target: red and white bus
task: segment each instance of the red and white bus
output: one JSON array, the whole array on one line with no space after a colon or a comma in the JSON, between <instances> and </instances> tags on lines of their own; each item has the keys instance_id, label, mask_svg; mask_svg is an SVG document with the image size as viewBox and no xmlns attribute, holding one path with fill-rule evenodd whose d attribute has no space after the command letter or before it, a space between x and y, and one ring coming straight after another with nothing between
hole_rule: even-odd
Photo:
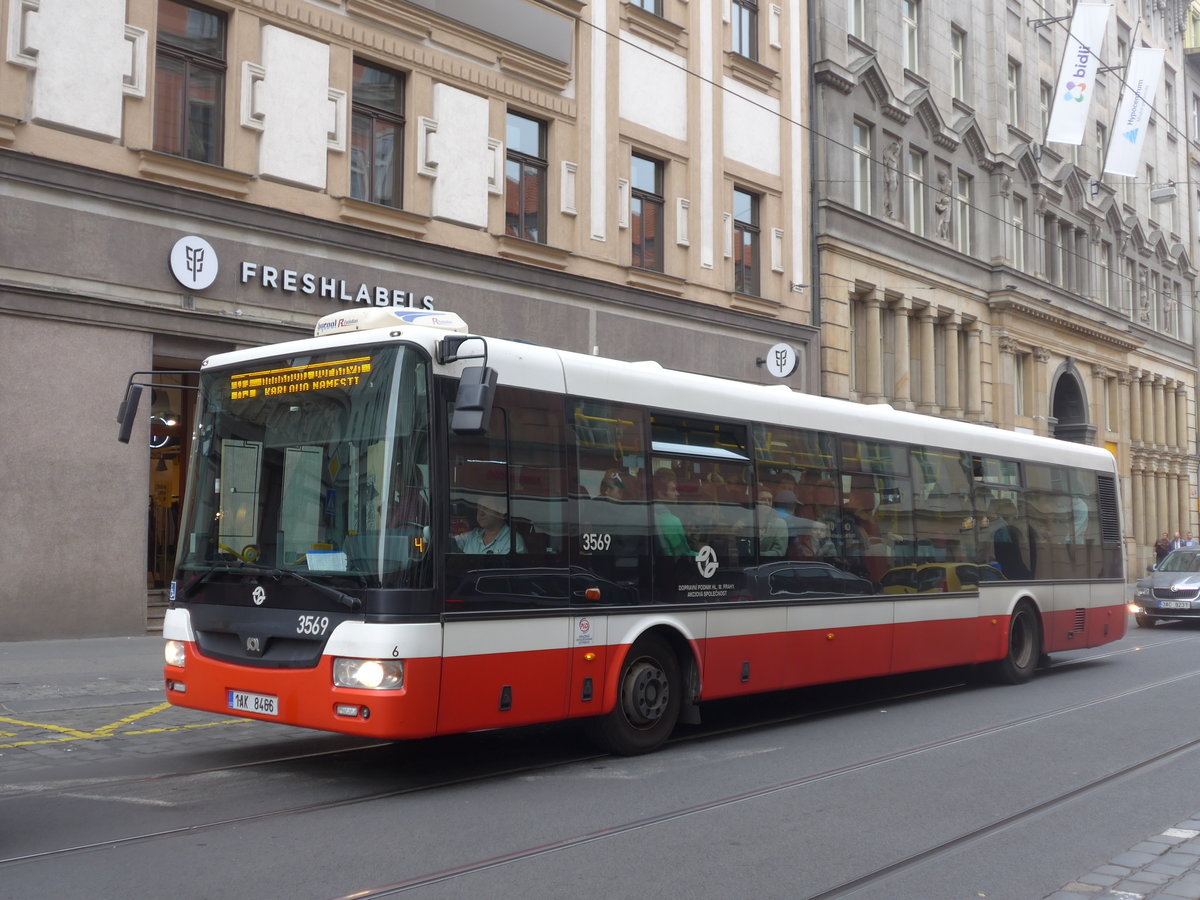
<instances>
[{"instance_id":1,"label":"red and white bus","mask_svg":"<svg viewBox=\"0 0 1200 900\"><path fill-rule=\"evenodd\" d=\"M322 318L313 338L217 355L204 362L176 571L164 627L166 695L174 705L356 735L400 739L587 717L598 739L618 753L654 750L704 700L946 666L977 665L1010 683L1029 679L1045 653L1095 646L1124 636L1126 618L1115 460L1102 449L794 392L784 386L756 386L475 335L452 313L372 308ZM126 396L126 439L137 398Z\"/></svg>"}]
</instances>

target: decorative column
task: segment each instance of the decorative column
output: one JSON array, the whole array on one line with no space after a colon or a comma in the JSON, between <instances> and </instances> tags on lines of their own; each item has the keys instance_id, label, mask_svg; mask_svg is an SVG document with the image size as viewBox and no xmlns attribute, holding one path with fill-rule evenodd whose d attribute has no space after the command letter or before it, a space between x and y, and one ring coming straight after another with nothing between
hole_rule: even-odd
<instances>
[{"instance_id":1,"label":"decorative column","mask_svg":"<svg viewBox=\"0 0 1200 900\"><path fill-rule=\"evenodd\" d=\"M1175 401L1175 386L1177 382L1173 379L1164 379L1164 386L1163 409L1165 420L1165 447L1172 452L1176 452L1178 447L1177 426L1177 405Z\"/></svg>"},{"instance_id":2,"label":"decorative column","mask_svg":"<svg viewBox=\"0 0 1200 900\"><path fill-rule=\"evenodd\" d=\"M1151 522L1163 522L1158 531L1164 528L1172 533L1180 528L1176 519L1171 519L1169 515L1169 508L1165 466L1164 462L1156 461L1154 468L1155 498L1156 507L1155 515L1151 517Z\"/></svg>"},{"instance_id":3,"label":"decorative column","mask_svg":"<svg viewBox=\"0 0 1200 900\"><path fill-rule=\"evenodd\" d=\"M897 408L911 410L913 406L911 395L911 370L910 317L912 310L911 300L906 297L896 301L891 308L893 318L895 373L895 383L893 396L894 404Z\"/></svg>"},{"instance_id":4,"label":"decorative column","mask_svg":"<svg viewBox=\"0 0 1200 900\"><path fill-rule=\"evenodd\" d=\"M1154 442L1157 449L1163 450L1167 449L1165 416L1164 389L1165 377L1157 373L1152 380L1153 413L1154 425Z\"/></svg>"},{"instance_id":5,"label":"decorative column","mask_svg":"<svg viewBox=\"0 0 1200 900\"><path fill-rule=\"evenodd\" d=\"M1145 537L1147 529L1145 511L1145 499L1146 495L1145 474L1140 459L1134 461L1131 471L1132 493L1130 507L1133 524L1132 534L1136 546L1146 544Z\"/></svg>"},{"instance_id":6,"label":"decorative column","mask_svg":"<svg viewBox=\"0 0 1200 900\"><path fill-rule=\"evenodd\" d=\"M1129 433L1131 444L1138 445L1143 443L1142 426L1142 421L1140 409L1140 383L1141 375L1140 370L1133 369L1126 373L1128 392L1127 408L1130 412Z\"/></svg>"},{"instance_id":7,"label":"decorative column","mask_svg":"<svg viewBox=\"0 0 1200 900\"><path fill-rule=\"evenodd\" d=\"M1163 464L1165 470L1166 514L1171 533L1177 529L1186 534L1187 527L1182 515L1179 501L1177 465L1172 461L1168 461Z\"/></svg>"},{"instance_id":8,"label":"decorative column","mask_svg":"<svg viewBox=\"0 0 1200 900\"><path fill-rule=\"evenodd\" d=\"M993 391L997 424L1002 428L1010 429L1014 427L1016 406L1015 393L1017 387L1015 374L1018 345L1012 338L1006 335L1002 335L997 338L999 357L999 377L994 386Z\"/></svg>"},{"instance_id":9,"label":"decorative column","mask_svg":"<svg viewBox=\"0 0 1200 900\"><path fill-rule=\"evenodd\" d=\"M1108 432L1108 425L1112 417L1108 405L1109 396L1108 383L1112 375L1110 370L1102 366L1093 366L1093 374L1095 386L1095 421L1097 425L1097 432L1101 445L1105 442Z\"/></svg>"},{"instance_id":10,"label":"decorative column","mask_svg":"<svg viewBox=\"0 0 1200 900\"><path fill-rule=\"evenodd\" d=\"M1188 455L1190 446L1190 434L1188 422L1188 396L1186 384L1177 381L1177 388L1174 396L1176 408L1178 448L1181 453Z\"/></svg>"},{"instance_id":11,"label":"decorative column","mask_svg":"<svg viewBox=\"0 0 1200 900\"><path fill-rule=\"evenodd\" d=\"M966 418L972 421L980 421L982 417L982 377L981 346L982 325L977 319L963 325L966 333L965 350Z\"/></svg>"},{"instance_id":12,"label":"decorative column","mask_svg":"<svg viewBox=\"0 0 1200 900\"><path fill-rule=\"evenodd\" d=\"M1153 375L1148 371L1143 370L1141 374L1141 408L1143 445L1148 448L1153 446L1154 439L1153 402Z\"/></svg>"},{"instance_id":13,"label":"decorative column","mask_svg":"<svg viewBox=\"0 0 1200 900\"><path fill-rule=\"evenodd\" d=\"M881 315L882 297L876 292L866 297L864 301L866 308L866 333L863 346L863 352L866 356L866 388L865 395L862 399L869 403L878 403L884 400L881 389L882 383L881 372L882 350Z\"/></svg>"},{"instance_id":14,"label":"decorative column","mask_svg":"<svg viewBox=\"0 0 1200 900\"><path fill-rule=\"evenodd\" d=\"M946 318L943 333L946 389L945 394L945 406L942 412L946 417L962 418L961 382L959 345L961 326L961 314L951 312Z\"/></svg>"},{"instance_id":15,"label":"decorative column","mask_svg":"<svg viewBox=\"0 0 1200 900\"><path fill-rule=\"evenodd\" d=\"M921 362L920 391L917 409L923 413L937 414L936 391L936 369L935 326L937 315L936 310L931 306L927 306L919 312L919 331L920 339L919 350Z\"/></svg>"},{"instance_id":16,"label":"decorative column","mask_svg":"<svg viewBox=\"0 0 1200 900\"><path fill-rule=\"evenodd\" d=\"M1197 531L1193 519L1193 505L1190 499L1191 495L1189 474L1190 462L1184 459L1178 466L1178 475L1176 485L1178 495L1179 515L1181 526L1185 531L1190 530Z\"/></svg>"},{"instance_id":17,"label":"decorative column","mask_svg":"<svg viewBox=\"0 0 1200 900\"><path fill-rule=\"evenodd\" d=\"M1047 372L1049 357L1049 352L1044 348L1034 348L1033 352L1034 366L1033 399L1034 397L1033 411L1036 433L1045 436L1049 435L1049 418L1050 413L1047 394Z\"/></svg>"}]
</instances>

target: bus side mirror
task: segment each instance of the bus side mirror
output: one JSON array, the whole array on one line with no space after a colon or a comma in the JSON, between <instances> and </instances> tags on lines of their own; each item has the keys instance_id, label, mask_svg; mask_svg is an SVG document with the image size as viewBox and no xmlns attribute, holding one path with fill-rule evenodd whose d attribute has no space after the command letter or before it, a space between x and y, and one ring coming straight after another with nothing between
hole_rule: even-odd
<instances>
[{"instance_id":1,"label":"bus side mirror","mask_svg":"<svg viewBox=\"0 0 1200 900\"><path fill-rule=\"evenodd\" d=\"M481 435L486 434L494 400L497 380L497 371L486 366L474 366L463 369L455 401L450 428L453 433L465 435Z\"/></svg>"},{"instance_id":2,"label":"bus side mirror","mask_svg":"<svg viewBox=\"0 0 1200 900\"><path fill-rule=\"evenodd\" d=\"M119 407L117 419L119 424L118 440L123 443L129 443L133 427L135 423L143 385L135 383L130 383L127 388L126 394Z\"/></svg>"}]
</instances>

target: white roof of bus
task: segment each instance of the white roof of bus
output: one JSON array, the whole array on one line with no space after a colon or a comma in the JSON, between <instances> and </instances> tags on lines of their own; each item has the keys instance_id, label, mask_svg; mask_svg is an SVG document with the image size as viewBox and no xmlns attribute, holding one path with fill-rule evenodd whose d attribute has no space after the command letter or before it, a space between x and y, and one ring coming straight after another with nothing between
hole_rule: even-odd
<instances>
[{"instance_id":1,"label":"white roof of bus","mask_svg":"<svg viewBox=\"0 0 1200 900\"><path fill-rule=\"evenodd\" d=\"M783 385L755 385L663 368L656 363L631 363L501 339L487 338L489 364L497 371L500 383L694 414L700 416L769 423L832 432L874 440L972 451L1055 464L1069 464L1115 473L1115 458L1102 448L897 410L886 404L863 404L793 391ZM298 355L400 340L420 344L432 354L437 342L448 335L446 331L406 325L388 332L364 330L224 353L205 360L204 368L249 364L267 358ZM455 362L441 370L457 374L465 366L479 364L479 359Z\"/></svg>"}]
</instances>

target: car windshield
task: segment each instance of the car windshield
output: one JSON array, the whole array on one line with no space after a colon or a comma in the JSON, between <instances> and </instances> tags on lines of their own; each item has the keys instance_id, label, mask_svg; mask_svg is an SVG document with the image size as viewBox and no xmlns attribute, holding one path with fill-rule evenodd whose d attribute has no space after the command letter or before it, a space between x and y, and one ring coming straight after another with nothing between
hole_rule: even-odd
<instances>
[{"instance_id":1,"label":"car windshield","mask_svg":"<svg viewBox=\"0 0 1200 900\"><path fill-rule=\"evenodd\" d=\"M1182 552L1176 551L1169 554L1157 568L1158 572L1200 572L1200 553L1193 551Z\"/></svg>"},{"instance_id":2,"label":"car windshield","mask_svg":"<svg viewBox=\"0 0 1200 900\"><path fill-rule=\"evenodd\" d=\"M424 587L430 580L428 560L429 410L427 365L414 349L388 345L270 360L203 374L178 569L186 595L199 583L241 576L250 566L278 570L336 587Z\"/></svg>"}]
</instances>

